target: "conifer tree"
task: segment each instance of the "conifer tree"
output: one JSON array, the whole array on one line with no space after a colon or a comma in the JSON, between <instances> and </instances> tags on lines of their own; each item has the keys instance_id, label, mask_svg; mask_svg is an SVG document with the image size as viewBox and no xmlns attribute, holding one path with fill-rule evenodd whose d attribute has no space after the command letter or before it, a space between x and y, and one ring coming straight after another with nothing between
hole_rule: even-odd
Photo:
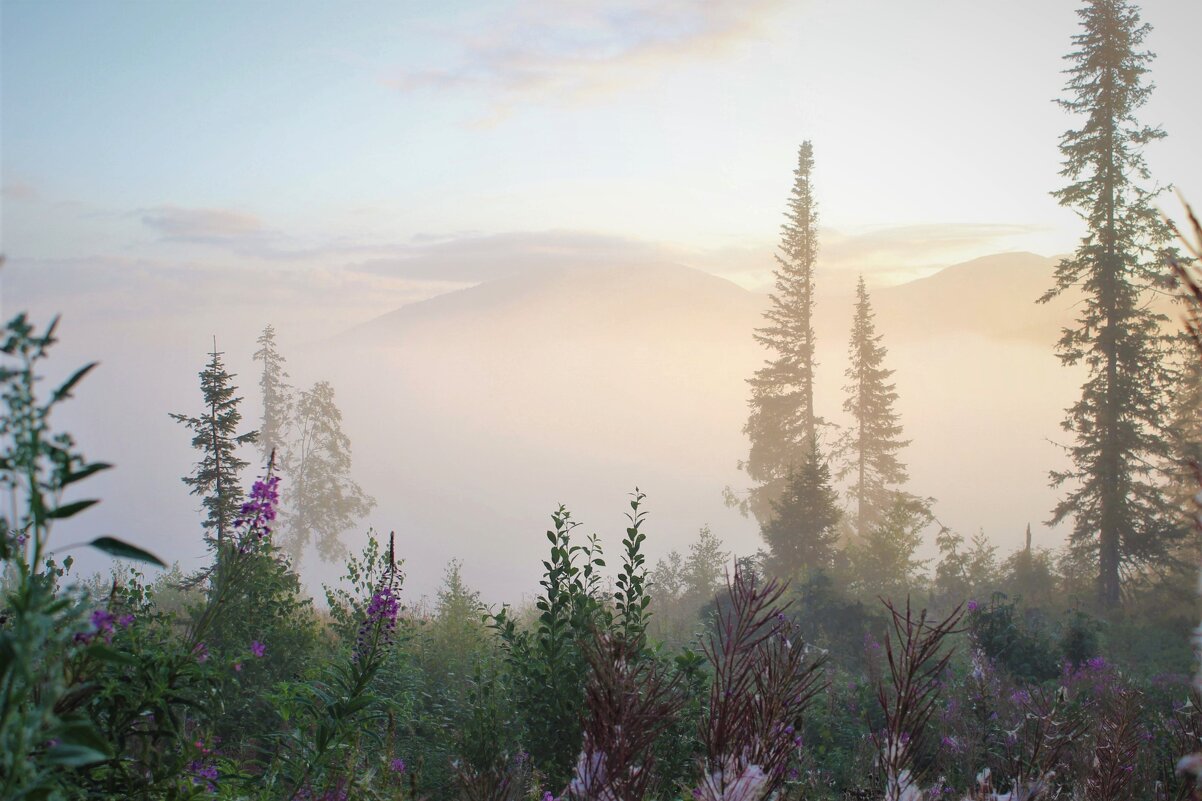
<instances>
[{"instance_id":1,"label":"conifer tree","mask_svg":"<svg viewBox=\"0 0 1202 801\"><path fill-rule=\"evenodd\" d=\"M841 480L851 477L852 482L849 494L854 501L854 524L857 535L862 536L878 523L895 502L899 486L907 481L906 467L898 460L898 452L910 443L900 439L902 429L893 406L898 396L893 383L887 383L894 371L883 368L883 362L887 352L875 330L874 316L864 279L860 276L857 287L857 299L849 346L849 368L844 372L849 382L845 387L847 396L842 407L855 421L839 443L838 452L843 464L837 477Z\"/></svg>"},{"instance_id":2,"label":"conifer tree","mask_svg":"<svg viewBox=\"0 0 1202 801\"><path fill-rule=\"evenodd\" d=\"M286 527L282 540L295 565L299 565L305 546L312 541L322 561L330 561L345 555L346 549L339 537L374 507L376 502L350 478L351 450L349 438L343 433L341 425L342 416L334 401L334 389L328 382L322 381L300 394L296 404L295 433L297 438L290 450L289 464L292 475L292 489L285 495Z\"/></svg>"},{"instance_id":3,"label":"conifer tree","mask_svg":"<svg viewBox=\"0 0 1202 801\"><path fill-rule=\"evenodd\" d=\"M286 447L293 409L293 390L286 380L290 377L284 368L285 359L277 350L274 327L268 324L256 341L260 348L253 355L254 360L262 363L259 385L261 390L263 409L257 442L265 464L272 453L276 454L277 473L285 472Z\"/></svg>"},{"instance_id":4,"label":"conifer tree","mask_svg":"<svg viewBox=\"0 0 1202 801\"><path fill-rule=\"evenodd\" d=\"M726 571L728 571L731 554L723 549L723 544L719 537L714 535L708 525L700 529L697 540L690 545L688 554L683 563L680 574L685 598L700 605L711 600L724 588Z\"/></svg>"},{"instance_id":5,"label":"conifer tree","mask_svg":"<svg viewBox=\"0 0 1202 801\"><path fill-rule=\"evenodd\" d=\"M1057 265L1055 286L1040 299L1045 302L1072 286L1082 287L1086 295L1074 327L1063 330L1057 353L1064 364L1084 363L1089 372L1079 400L1068 409L1062 427L1076 436L1068 448L1072 467L1051 473L1052 485L1070 487L1053 511L1050 524L1073 518L1072 545L1097 566L1096 596L1104 607L1120 603L1124 576L1146 566L1164 564L1182 527L1174 518L1160 472L1169 455L1163 426L1169 418L1166 394L1169 379L1160 327L1166 318L1148 308L1148 292L1163 283L1169 231L1150 201L1154 194L1135 183L1150 178L1142 153L1145 144L1165 136L1162 130L1140 124L1134 114L1146 101L1152 88L1142 80L1154 55L1140 48L1150 27L1141 23L1137 9L1124 0L1090 0L1078 12L1082 31L1074 36L1067 88L1072 97L1058 102L1070 113L1086 117L1083 126L1062 135L1063 174L1071 183L1054 193L1062 205L1075 209L1085 222L1088 230L1074 254Z\"/></svg>"},{"instance_id":6,"label":"conifer tree","mask_svg":"<svg viewBox=\"0 0 1202 801\"><path fill-rule=\"evenodd\" d=\"M815 446L804 464L790 472L780 498L772 499L773 518L760 530L770 550L769 569L782 578L792 578L802 571L828 569L833 565L838 537L837 526L842 515L837 503L837 495L831 484L829 468Z\"/></svg>"},{"instance_id":7,"label":"conifer tree","mask_svg":"<svg viewBox=\"0 0 1202 801\"><path fill-rule=\"evenodd\" d=\"M750 414L744 429L750 440L749 458L740 465L755 484L744 501L736 502L728 490L727 500L755 516L762 526L772 519L771 501L780 494L792 468L801 466L815 442L817 427L821 422L814 409L815 335L812 320L814 301L814 270L818 251L816 206L811 185L813 155L811 142L807 141L800 146L794 184L789 201L776 260L775 285L765 317L766 325L756 330L755 339L773 354L749 381L751 387Z\"/></svg>"},{"instance_id":8,"label":"conifer tree","mask_svg":"<svg viewBox=\"0 0 1202 801\"><path fill-rule=\"evenodd\" d=\"M849 586L862 600L870 601L880 597L897 601L918 589L922 579L921 573L928 561L916 557L922 542L922 532L933 520L929 507L923 500L899 493L880 521L866 532L863 538L849 543L847 549Z\"/></svg>"},{"instance_id":9,"label":"conifer tree","mask_svg":"<svg viewBox=\"0 0 1202 801\"><path fill-rule=\"evenodd\" d=\"M206 515L203 525L206 531L206 540L219 550L239 515L243 497L240 475L248 463L237 456L238 446L255 442L257 432L237 433L242 417L237 407L243 398L235 395L236 389L232 382L235 376L227 372L215 342L210 361L199 374L205 410L199 417L173 413L169 416L193 432L192 446L203 454L192 474L181 479L191 489L191 494L201 496Z\"/></svg>"}]
</instances>

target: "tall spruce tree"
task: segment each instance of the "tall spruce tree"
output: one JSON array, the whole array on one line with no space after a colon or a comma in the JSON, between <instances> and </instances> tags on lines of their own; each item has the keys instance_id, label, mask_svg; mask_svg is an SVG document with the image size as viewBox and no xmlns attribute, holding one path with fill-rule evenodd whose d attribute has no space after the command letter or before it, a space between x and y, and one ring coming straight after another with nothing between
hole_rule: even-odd
<instances>
[{"instance_id":1,"label":"tall spruce tree","mask_svg":"<svg viewBox=\"0 0 1202 801\"><path fill-rule=\"evenodd\" d=\"M239 515L243 499L241 472L249 463L237 457L238 446L255 442L257 432L236 433L243 417L237 407L243 398L235 395L236 389L232 382L235 376L227 372L215 342L209 363L199 374L205 410L199 417L173 413L169 416L193 432L192 446L203 454L192 474L181 479L191 489L191 494L201 496L206 515L203 525L206 531L206 541L216 546L219 554L226 537L231 534L235 520Z\"/></svg>"},{"instance_id":2,"label":"tall spruce tree","mask_svg":"<svg viewBox=\"0 0 1202 801\"><path fill-rule=\"evenodd\" d=\"M285 472L286 446L294 406L293 391L287 380L289 375L284 368L285 359L277 349L274 326L267 325L257 340L259 348L253 355L254 360L263 363L259 382L262 398L262 415L257 442L265 464L275 453L277 472Z\"/></svg>"},{"instance_id":3,"label":"tall spruce tree","mask_svg":"<svg viewBox=\"0 0 1202 801\"><path fill-rule=\"evenodd\" d=\"M900 439L902 428L893 406L898 397L893 383L887 383L893 372L882 366L887 352L875 330L874 314L863 276L859 277L857 288L857 299L849 346L849 365L845 373L848 380L843 408L854 420L836 448L841 464L837 479L851 478L850 496L854 502L854 527L858 536L863 536L882 519L895 502L899 487L907 481L907 470L898 458L898 452L910 443Z\"/></svg>"},{"instance_id":4,"label":"tall spruce tree","mask_svg":"<svg viewBox=\"0 0 1202 801\"><path fill-rule=\"evenodd\" d=\"M837 526L842 516L837 494L831 485L830 471L818 448L814 446L804 464L790 471L780 496L772 501L773 517L760 531L769 548L768 570L779 577L791 579L803 571L826 570L833 566L838 538Z\"/></svg>"},{"instance_id":5,"label":"tall spruce tree","mask_svg":"<svg viewBox=\"0 0 1202 801\"><path fill-rule=\"evenodd\" d=\"M1074 36L1067 87L1071 98L1058 101L1067 112L1085 117L1083 127L1064 133L1060 146L1068 185L1053 193L1063 205L1075 209L1088 228L1075 253L1057 266L1055 286L1040 299L1045 302L1074 285L1087 293L1074 327L1063 330L1057 353L1064 364L1084 363L1089 373L1079 400L1068 409L1062 427L1075 435L1069 470L1051 472L1051 486L1069 485L1067 493L1052 512L1051 524L1073 518L1072 545L1097 566L1096 596L1104 607L1120 603L1124 577L1138 569L1165 564L1181 528L1172 515L1160 472L1169 456L1164 426L1170 415L1165 395L1169 379L1161 327L1166 318L1148 308L1148 292L1163 283L1169 231L1150 201L1155 194L1136 184L1150 178L1142 153L1145 144L1165 136L1162 130L1140 124L1134 114L1146 101L1152 88L1142 81L1153 55L1140 49L1150 27L1141 23L1137 9L1123 0L1090 0L1078 12L1082 31Z\"/></svg>"},{"instance_id":6,"label":"tall spruce tree","mask_svg":"<svg viewBox=\"0 0 1202 801\"><path fill-rule=\"evenodd\" d=\"M740 465L755 484L744 501L734 502L732 493L727 493L728 502L737 503L745 513L750 511L763 526L773 519L772 500L780 496L791 470L803 464L816 440L816 429L821 422L814 409L815 335L812 320L814 301L814 270L818 251L816 206L811 185L813 155L811 142L807 141L800 146L794 184L782 227L775 277L775 290L770 296L770 306L764 315L767 325L756 330L755 339L773 354L749 381L751 387L750 412L744 431L751 443L748 459Z\"/></svg>"},{"instance_id":7,"label":"tall spruce tree","mask_svg":"<svg viewBox=\"0 0 1202 801\"><path fill-rule=\"evenodd\" d=\"M295 431L296 439L290 450L289 467L292 476L291 489L284 492L286 529L281 539L295 566L299 565L306 545L312 542L323 562L341 558L347 552L339 536L374 508L376 502L350 478L351 444L341 427L342 415L335 403L333 386L323 380L300 394L296 404Z\"/></svg>"}]
</instances>

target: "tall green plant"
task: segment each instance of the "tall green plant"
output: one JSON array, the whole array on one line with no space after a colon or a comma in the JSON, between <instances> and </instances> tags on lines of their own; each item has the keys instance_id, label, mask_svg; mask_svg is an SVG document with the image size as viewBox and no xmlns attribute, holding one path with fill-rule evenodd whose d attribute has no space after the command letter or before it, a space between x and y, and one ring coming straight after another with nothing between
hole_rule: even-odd
<instances>
[{"instance_id":1,"label":"tall green plant","mask_svg":"<svg viewBox=\"0 0 1202 801\"><path fill-rule=\"evenodd\" d=\"M594 534L586 545L572 544L572 531L578 524L562 504L552 516L553 528L545 533L551 545L549 558L543 563L546 571L541 582L542 591L535 604L539 614L533 629L520 628L507 606L491 618L500 638L502 651L511 676L511 687L522 718L523 740L537 769L543 772L553 788L565 786L582 743L581 717L589 668L584 647L603 620L601 577L599 569L605 566L599 541Z\"/></svg>"},{"instance_id":2,"label":"tall green plant","mask_svg":"<svg viewBox=\"0 0 1202 801\"><path fill-rule=\"evenodd\" d=\"M112 630L112 619L94 614L89 624L84 622L84 596L58 587L72 559L57 563L47 545L54 522L71 518L98 502L94 499L67 501L64 496L79 482L111 466L85 460L69 433L54 433L50 420L53 410L69 397L79 382L97 365L93 362L76 371L44 400L37 395L38 369L54 339L57 319L40 335L23 313L7 323L0 352L0 394L6 410L0 417L0 486L10 498L7 514L0 515L0 557L6 578L0 604L0 799L51 798L69 784L71 770L110 759L114 749L79 710L80 695L73 691L68 665L82 659L101 661L120 658L96 632ZM88 544L103 551L126 558L163 564L149 553L111 537L98 537Z\"/></svg>"}]
</instances>

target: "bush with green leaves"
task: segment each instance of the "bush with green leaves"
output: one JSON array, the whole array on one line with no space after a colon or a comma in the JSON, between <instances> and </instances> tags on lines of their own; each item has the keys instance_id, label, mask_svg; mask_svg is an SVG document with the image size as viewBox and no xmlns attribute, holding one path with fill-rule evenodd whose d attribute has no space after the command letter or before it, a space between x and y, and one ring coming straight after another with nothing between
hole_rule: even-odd
<instances>
[{"instance_id":1,"label":"bush with green leaves","mask_svg":"<svg viewBox=\"0 0 1202 801\"><path fill-rule=\"evenodd\" d=\"M491 618L502 644L502 653L511 677L511 690L521 718L522 740L536 767L545 776L550 788L564 787L581 746L580 720L584 703L584 691L589 669L583 646L603 622L603 600L600 568L605 567L600 542L594 534L585 546L572 543L572 532L578 524L562 504L552 516L553 528L545 533L551 547L541 585L543 589L535 604L539 614L533 629L521 629L507 606Z\"/></svg>"},{"instance_id":2,"label":"bush with green leaves","mask_svg":"<svg viewBox=\"0 0 1202 801\"><path fill-rule=\"evenodd\" d=\"M0 351L0 393L5 409L0 418L0 485L13 499L6 515L0 515L0 558L4 572L3 596L0 600L0 798L53 798L71 784L71 771L111 760L115 750L81 708L96 690L85 681L93 665L125 661L109 643L121 621L105 610L89 611L85 592L60 587L72 560L69 556L58 563L48 542L54 522L71 518L98 502L93 499L66 500L71 487L111 466L83 458L70 434L52 431L51 414L97 364L91 363L75 371L45 399L38 396L39 369L55 339L56 320L40 335L23 313L7 323ZM104 536L87 543L112 555L162 564L154 556L115 538Z\"/></svg>"}]
</instances>

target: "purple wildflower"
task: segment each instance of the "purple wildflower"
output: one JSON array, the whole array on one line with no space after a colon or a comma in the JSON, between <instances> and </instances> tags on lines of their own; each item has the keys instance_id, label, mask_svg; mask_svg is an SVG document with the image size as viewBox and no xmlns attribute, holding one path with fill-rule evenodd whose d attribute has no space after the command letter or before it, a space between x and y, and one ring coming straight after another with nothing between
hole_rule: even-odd
<instances>
[{"instance_id":1,"label":"purple wildflower","mask_svg":"<svg viewBox=\"0 0 1202 801\"><path fill-rule=\"evenodd\" d=\"M261 658L265 656L265 644L253 639L250 645L250 650L253 656L257 658Z\"/></svg>"},{"instance_id":2,"label":"purple wildflower","mask_svg":"<svg viewBox=\"0 0 1202 801\"><path fill-rule=\"evenodd\" d=\"M967 603L966 607L968 612L975 612L979 609L979 605L976 600L970 599Z\"/></svg>"},{"instance_id":3,"label":"purple wildflower","mask_svg":"<svg viewBox=\"0 0 1202 801\"><path fill-rule=\"evenodd\" d=\"M205 642L199 642L193 649L193 654L196 658L198 663L203 664L207 661L209 656Z\"/></svg>"},{"instance_id":4,"label":"purple wildflower","mask_svg":"<svg viewBox=\"0 0 1202 801\"><path fill-rule=\"evenodd\" d=\"M961 753L964 749L963 745L953 736L949 735L944 735L941 739L941 746L949 751L953 753Z\"/></svg>"},{"instance_id":5,"label":"purple wildflower","mask_svg":"<svg viewBox=\"0 0 1202 801\"><path fill-rule=\"evenodd\" d=\"M91 623L96 628L96 633L104 636L107 643L111 641L115 619L115 616L108 609L96 609L91 616Z\"/></svg>"},{"instance_id":6,"label":"purple wildflower","mask_svg":"<svg viewBox=\"0 0 1202 801\"><path fill-rule=\"evenodd\" d=\"M249 500L242 504L240 511L241 517L235 521L235 525L246 528L249 533L253 533L260 540L272 531L270 525L277 517L276 507L279 501L278 485L280 480L278 476L270 476L264 480L258 480L253 484Z\"/></svg>"},{"instance_id":7,"label":"purple wildflower","mask_svg":"<svg viewBox=\"0 0 1202 801\"><path fill-rule=\"evenodd\" d=\"M135 616L132 614L126 614L117 619L117 623L123 628L127 628L133 625L135 621Z\"/></svg>"},{"instance_id":8,"label":"purple wildflower","mask_svg":"<svg viewBox=\"0 0 1202 801\"><path fill-rule=\"evenodd\" d=\"M188 764L188 771L191 775L193 784L198 785L204 784L208 792L214 793L218 790L216 783L219 775L216 765L211 763L204 763L199 760L195 760Z\"/></svg>"},{"instance_id":9,"label":"purple wildflower","mask_svg":"<svg viewBox=\"0 0 1202 801\"><path fill-rule=\"evenodd\" d=\"M401 758L395 758L390 763L391 770L398 774L401 774L405 773L406 767L405 761Z\"/></svg>"},{"instance_id":10,"label":"purple wildflower","mask_svg":"<svg viewBox=\"0 0 1202 801\"><path fill-rule=\"evenodd\" d=\"M91 643L98 636L102 636L106 643L111 643L114 629L115 616L109 611L103 608L94 610L90 617L90 623L93 631L76 633L73 638L74 642L86 645Z\"/></svg>"},{"instance_id":11,"label":"purple wildflower","mask_svg":"<svg viewBox=\"0 0 1202 801\"><path fill-rule=\"evenodd\" d=\"M386 584L375 591L369 603L364 621L360 628L356 650L356 660L367 649L376 631L382 634L382 642L386 644L391 642L400 606L392 587Z\"/></svg>"}]
</instances>

